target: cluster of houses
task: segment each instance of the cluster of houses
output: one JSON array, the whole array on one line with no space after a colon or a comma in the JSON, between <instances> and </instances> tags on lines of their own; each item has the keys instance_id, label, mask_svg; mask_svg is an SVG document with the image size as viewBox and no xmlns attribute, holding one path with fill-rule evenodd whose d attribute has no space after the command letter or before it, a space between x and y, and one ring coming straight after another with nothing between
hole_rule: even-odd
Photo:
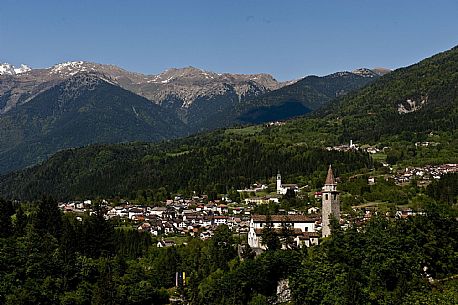
<instances>
[{"instance_id":1,"label":"cluster of houses","mask_svg":"<svg viewBox=\"0 0 458 305\"><path fill-rule=\"evenodd\" d=\"M379 153L384 151L389 148L388 147L384 147L381 149L376 146L372 146L367 144L363 145L355 144L351 139L349 143L350 144L344 144L333 146L326 147L326 150L331 151L341 151L345 152L352 151L363 151L368 153L373 154Z\"/></svg>"},{"instance_id":2,"label":"cluster of houses","mask_svg":"<svg viewBox=\"0 0 458 305\"><path fill-rule=\"evenodd\" d=\"M140 231L147 232L153 235L162 237L156 246L165 247L175 244L171 241L164 240L163 237L172 235L180 235L197 237L203 239L207 239L212 237L216 228L220 225L226 225L235 233L248 234L248 243L252 248L265 249L265 245L262 242L262 231L269 225L275 233L281 235L286 231L296 247L310 246L318 243L320 228L324 232L329 231L329 221L322 222L318 215L301 215L294 211L284 211L284 215L272 215L268 217L264 215L251 215L251 208L248 204L244 206L233 203L229 206L226 201L210 201L206 198L194 197L190 199L184 199L177 197L173 200L168 200L161 206L156 207L137 205L132 205L127 202L112 206L106 201L102 201L102 206L106 219L118 219L132 224ZM322 200L326 220L332 214L340 220L340 205L336 188L336 183L330 166L323 193ZM64 212L81 213L93 213L91 200L79 202L60 203L60 207ZM285 185L281 183L281 175L277 176L277 194L284 194L289 190L298 191L297 185ZM270 202L279 203L279 197L268 197L264 198L252 198L246 203L253 204L262 204ZM311 213L318 212L320 209L314 208Z\"/></svg>"},{"instance_id":3,"label":"cluster of houses","mask_svg":"<svg viewBox=\"0 0 458 305\"><path fill-rule=\"evenodd\" d=\"M234 233L247 234L247 241L252 248L265 249L266 245L262 241L263 230L268 227L279 236L283 236L287 231L289 239L294 242L283 247L307 247L318 244L319 236L325 237L330 235L330 219L333 217L338 220L343 228L352 223L363 223L370 219L378 210L373 207L362 208L362 214L356 217L346 214L340 215L340 207L339 192L336 187L337 183L330 166L322 192L315 193L316 199L322 202L321 209L314 206L309 207L305 215L295 211L285 211L280 215L252 215L252 205L266 204L271 202L279 203L279 195L284 195L290 190L295 192L299 190L298 185L288 184L282 184L280 173L277 177L277 196L253 197L245 199L245 204L230 203L222 200L209 201L206 197L195 197L188 199L184 199L179 196L172 200L167 200L160 206L155 207L140 205L132 205L125 201L113 206L106 201L102 201L102 207L106 219L118 219L132 225L138 230L163 238L158 242L157 247L167 247L175 243L163 239L168 236L191 236L203 239L211 238L219 225L227 225ZM425 179L439 179L444 173L458 172L458 164L443 164L445 165L408 168L396 177L396 181L401 182L409 181L413 177ZM80 213L93 213L91 200L59 203L60 208L65 212ZM395 217L403 218L416 215L411 209L398 210ZM375 183L374 177L370 177L370 182ZM258 187L263 190L263 186Z\"/></svg>"},{"instance_id":4,"label":"cluster of houses","mask_svg":"<svg viewBox=\"0 0 458 305\"><path fill-rule=\"evenodd\" d=\"M226 225L235 232L244 233L248 232L249 220L251 212L251 207L235 206L229 207L225 202L219 201L212 201L205 203L203 198L191 200L177 199L179 200L167 200L164 206L155 207L139 205L132 205L127 202L123 204L115 206L110 206L105 201L102 207L105 212L105 219L111 219L116 218L127 221L132 222L138 230L150 233L155 236L182 235L198 237L206 239L211 237L216 227L222 224ZM90 200L82 202L72 202L60 204L60 208L65 212L82 213L87 212L92 213Z\"/></svg>"},{"instance_id":5,"label":"cluster of houses","mask_svg":"<svg viewBox=\"0 0 458 305\"><path fill-rule=\"evenodd\" d=\"M268 222L278 234L283 227L288 227L295 245L299 247L317 244L319 235L316 230L320 228L321 222L320 218L317 214L311 215L301 215L293 211L288 212L284 211L284 215L273 215L268 219L262 215L251 215L251 208L246 206L230 206L220 201L207 202L188 200L167 200L164 206L154 207L138 205L132 205L126 202L115 206L110 206L107 201L102 201L102 208L105 212L105 219L112 219L117 218L134 224L137 230L150 233L154 236L162 237L158 242L157 247L165 247L174 245L173 241L164 239L163 237L177 235L193 236L203 239L211 238L215 229L220 225L225 224L234 232L248 235L248 242L251 247L265 249L261 241L262 229L266 227ZM80 213L92 213L92 203L89 199L85 201L74 201L66 203L60 203L59 207L65 212ZM314 208L308 212L316 213L320 209Z\"/></svg>"},{"instance_id":6,"label":"cluster of houses","mask_svg":"<svg viewBox=\"0 0 458 305\"><path fill-rule=\"evenodd\" d=\"M242 193L254 193L267 190L268 188L268 186L264 184L258 184L256 183L250 186L252 187L249 188L241 189L237 190L237 192Z\"/></svg>"},{"instance_id":7,"label":"cluster of houses","mask_svg":"<svg viewBox=\"0 0 458 305\"><path fill-rule=\"evenodd\" d=\"M274 122L269 122L265 124L266 127L270 127L281 126L285 125L287 123L280 121L272 121Z\"/></svg>"},{"instance_id":8,"label":"cluster of houses","mask_svg":"<svg viewBox=\"0 0 458 305\"><path fill-rule=\"evenodd\" d=\"M430 165L422 167L409 167L397 172L393 178L399 184L407 183L414 179L418 181L427 181L435 179L440 179L444 175L448 173L453 173L458 172L458 164L445 164L441 165Z\"/></svg>"},{"instance_id":9,"label":"cluster of houses","mask_svg":"<svg viewBox=\"0 0 458 305\"><path fill-rule=\"evenodd\" d=\"M426 141L424 142L416 142L415 145L417 147L430 147L430 146L434 147L439 145L441 143L437 142L434 142Z\"/></svg>"},{"instance_id":10,"label":"cluster of houses","mask_svg":"<svg viewBox=\"0 0 458 305\"><path fill-rule=\"evenodd\" d=\"M362 207L354 207L352 208L356 215L343 214L340 222L343 229L347 228L351 223L357 226L361 226L363 225L376 215L379 215L380 212L377 206L366 206ZM401 207L403 208L398 208L393 212L385 212L384 216L388 218L403 219L416 216L417 215L424 215L424 213L416 211L409 207Z\"/></svg>"}]
</instances>

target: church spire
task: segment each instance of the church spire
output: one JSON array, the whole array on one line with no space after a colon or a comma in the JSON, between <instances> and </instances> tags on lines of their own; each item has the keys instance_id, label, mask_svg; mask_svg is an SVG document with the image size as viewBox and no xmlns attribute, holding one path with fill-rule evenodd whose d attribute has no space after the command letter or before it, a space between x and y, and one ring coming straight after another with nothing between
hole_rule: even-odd
<instances>
[{"instance_id":1,"label":"church spire","mask_svg":"<svg viewBox=\"0 0 458 305\"><path fill-rule=\"evenodd\" d=\"M336 184L336 183L333 173L331 165L329 165L329 167L327 175L325 182L325 185L332 185Z\"/></svg>"}]
</instances>

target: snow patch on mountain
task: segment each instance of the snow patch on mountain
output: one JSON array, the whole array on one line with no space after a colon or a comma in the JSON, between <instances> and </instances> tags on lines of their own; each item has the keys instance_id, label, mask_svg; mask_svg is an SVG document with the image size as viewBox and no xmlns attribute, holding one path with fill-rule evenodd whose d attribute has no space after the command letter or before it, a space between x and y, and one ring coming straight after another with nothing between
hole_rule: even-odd
<instances>
[{"instance_id":1,"label":"snow patch on mountain","mask_svg":"<svg viewBox=\"0 0 458 305\"><path fill-rule=\"evenodd\" d=\"M31 70L31 68L24 64L20 64L22 65L20 67L16 67L12 65L7 63L2 63L4 64L0 64L0 75L16 75L20 74L25 73Z\"/></svg>"},{"instance_id":2,"label":"snow patch on mountain","mask_svg":"<svg viewBox=\"0 0 458 305\"><path fill-rule=\"evenodd\" d=\"M31 71L31 68L24 64L21 64L19 68L14 68L15 73L18 74L27 73L25 72Z\"/></svg>"},{"instance_id":3,"label":"snow patch on mountain","mask_svg":"<svg viewBox=\"0 0 458 305\"><path fill-rule=\"evenodd\" d=\"M69 61L71 62L66 62L58 64L55 65L51 67L49 73L52 74L58 74L66 76L72 76L80 72L83 72L96 71L95 67L86 64L85 62L81 61Z\"/></svg>"}]
</instances>

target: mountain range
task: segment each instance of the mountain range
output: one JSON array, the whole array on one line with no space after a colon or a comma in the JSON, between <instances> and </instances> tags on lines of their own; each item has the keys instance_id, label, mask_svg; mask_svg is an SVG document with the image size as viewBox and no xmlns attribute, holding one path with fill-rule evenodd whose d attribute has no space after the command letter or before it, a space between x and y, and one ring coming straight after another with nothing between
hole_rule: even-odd
<instances>
[{"instance_id":1,"label":"mountain range","mask_svg":"<svg viewBox=\"0 0 458 305\"><path fill-rule=\"evenodd\" d=\"M203 186L223 191L232 185L252 183L261 177L260 170L268 178L278 168L283 168L283 172L295 172L298 164L302 166L331 162L338 167L353 165L357 159L359 166L371 166L367 154L343 155L338 152L318 151L325 145L335 145L351 139L374 144L390 140L394 143L412 143L421 138L443 136L449 143L442 143L435 150L446 148L448 152L456 151L458 120L458 46L411 66L393 71L358 90L336 98L314 112L311 116L289 120L283 124L263 125L221 130L157 144L140 143L91 146L59 152L44 163L0 177L0 195L9 198L33 198L42 193L48 193L60 198L70 198L90 196L96 194L127 195L149 189L158 190L162 187L171 192L196 190ZM187 180L176 184L167 178L186 173ZM298 87L300 81L278 90ZM216 184L211 184L208 177L212 177ZM256 173L253 166L261 166ZM264 96L274 95L273 91ZM317 163L320 157L326 158Z\"/></svg>"},{"instance_id":2,"label":"mountain range","mask_svg":"<svg viewBox=\"0 0 458 305\"><path fill-rule=\"evenodd\" d=\"M46 69L31 69L25 65L18 68L8 64L0 64L0 173L22 168L44 160L59 150L97 143L115 143L133 141L160 141L189 135L198 132L247 123L259 123L275 120L282 120L305 114L317 109L337 97L362 87L376 79L385 71L362 69L351 72L342 72L323 77L311 76L297 81L279 82L268 74L241 74L215 73L191 67L167 70L157 75L147 75L130 72L115 66L78 61L58 64Z\"/></svg>"}]
</instances>

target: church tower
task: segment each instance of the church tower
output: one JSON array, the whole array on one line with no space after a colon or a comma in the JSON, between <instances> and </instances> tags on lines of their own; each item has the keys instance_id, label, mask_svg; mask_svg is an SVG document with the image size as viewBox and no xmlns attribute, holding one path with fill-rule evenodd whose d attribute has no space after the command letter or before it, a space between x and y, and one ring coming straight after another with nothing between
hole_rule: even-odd
<instances>
[{"instance_id":1,"label":"church tower","mask_svg":"<svg viewBox=\"0 0 458 305\"><path fill-rule=\"evenodd\" d=\"M325 184L322 191L322 237L326 237L331 234L330 225L330 219L329 219L331 215L338 220L340 219L340 208L339 193L337 190L337 184L334 177L331 165L330 164L328 171L326 179Z\"/></svg>"},{"instance_id":2,"label":"church tower","mask_svg":"<svg viewBox=\"0 0 458 305\"><path fill-rule=\"evenodd\" d=\"M277 194L281 194L282 185L280 172L277 173L276 188Z\"/></svg>"}]
</instances>

